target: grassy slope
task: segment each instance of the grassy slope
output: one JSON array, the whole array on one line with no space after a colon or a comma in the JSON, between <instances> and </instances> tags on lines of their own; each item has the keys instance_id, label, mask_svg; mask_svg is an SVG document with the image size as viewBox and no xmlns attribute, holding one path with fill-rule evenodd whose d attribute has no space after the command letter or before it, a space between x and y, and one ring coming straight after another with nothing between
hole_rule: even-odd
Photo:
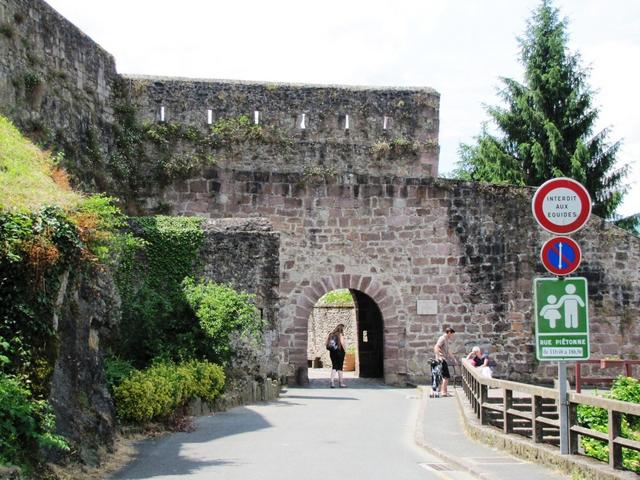
<instances>
[{"instance_id":1,"label":"grassy slope","mask_svg":"<svg viewBox=\"0 0 640 480\"><path fill-rule=\"evenodd\" d=\"M12 210L33 210L45 205L58 205L64 208L69 208L78 204L83 197L78 193L73 191L68 185L64 172L56 169L50 154L41 150L21 135L9 120L0 115L0 208Z\"/></svg>"}]
</instances>

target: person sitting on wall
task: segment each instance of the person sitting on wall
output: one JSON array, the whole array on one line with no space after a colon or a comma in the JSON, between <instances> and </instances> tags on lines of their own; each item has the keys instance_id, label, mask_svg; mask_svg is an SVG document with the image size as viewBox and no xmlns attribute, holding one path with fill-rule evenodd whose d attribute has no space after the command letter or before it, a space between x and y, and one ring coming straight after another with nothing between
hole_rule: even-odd
<instances>
[{"instance_id":1,"label":"person sitting on wall","mask_svg":"<svg viewBox=\"0 0 640 480\"><path fill-rule=\"evenodd\" d=\"M492 371L489 365L489 358L487 354L483 354L482 349L478 346L474 346L471 352L467 355L466 359L475 367L480 369L481 375L488 378L492 378Z\"/></svg>"}]
</instances>

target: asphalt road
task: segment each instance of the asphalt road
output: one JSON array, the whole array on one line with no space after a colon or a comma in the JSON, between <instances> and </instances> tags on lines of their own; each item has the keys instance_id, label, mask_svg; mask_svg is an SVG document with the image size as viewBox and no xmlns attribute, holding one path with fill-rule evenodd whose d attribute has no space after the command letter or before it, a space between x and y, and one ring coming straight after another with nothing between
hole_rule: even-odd
<instances>
[{"instance_id":1,"label":"asphalt road","mask_svg":"<svg viewBox=\"0 0 640 480\"><path fill-rule=\"evenodd\" d=\"M140 443L138 458L111 478L118 479L170 479L283 480L294 479L315 480L348 479L387 480L391 479L422 480L436 479L469 480L472 476L463 472L443 472L437 470L442 461L415 445L414 436L419 402L416 390L392 388L375 381L348 379L349 387L344 389L329 389L327 380L312 380L310 388L289 388L277 402L239 408L195 420L196 430L191 433L180 433Z\"/></svg>"}]
</instances>

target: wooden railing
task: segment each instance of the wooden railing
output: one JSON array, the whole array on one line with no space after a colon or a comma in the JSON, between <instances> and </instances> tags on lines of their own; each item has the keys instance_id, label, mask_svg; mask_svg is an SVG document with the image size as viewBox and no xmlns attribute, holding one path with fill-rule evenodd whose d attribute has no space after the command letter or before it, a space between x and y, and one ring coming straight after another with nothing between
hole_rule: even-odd
<instances>
[{"instance_id":1,"label":"wooden railing","mask_svg":"<svg viewBox=\"0 0 640 480\"><path fill-rule=\"evenodd\" d=\"M585 383L592 384L596 383L599 384L605 383L610 384L616 379L613 377L584 377L582 373L582 365L587 365L592 364L599 365L600 369L603 369L615 367L622 367L624 371L624 375L628 377L632 377L632 366L636 365L640 365L640 360L600 359L602 360L583 360L575 362L575 385L577 393L581 393L581 389Z\"/></svg>"},{"instance_id":2,"label":"wooden railing","mask_svg":"<svg viewBox=\"0 0 640 480\"><path fill-rule=\"evenodd\" d=\"M530 438L535 442L559 445L559 433L560 425L558 413L559 393L556 389L541 387L510 381L482 377L478 371L467 360L462 365L463 389L476 415L483 425L491 425L500 429L506 434L517 434ZM621 437L622 418L626 415L640 416L640 404L625 402L570 392L568 396L569 414L569 453L574 454L581 454L580 435L601 440L609 446L609 465L615 469L623 469L622 460L622 447L640 452L640 442ZM578 425L578 405L588 405L605 409L608 413L608 434Z\"/></svg>"}]
</instances>

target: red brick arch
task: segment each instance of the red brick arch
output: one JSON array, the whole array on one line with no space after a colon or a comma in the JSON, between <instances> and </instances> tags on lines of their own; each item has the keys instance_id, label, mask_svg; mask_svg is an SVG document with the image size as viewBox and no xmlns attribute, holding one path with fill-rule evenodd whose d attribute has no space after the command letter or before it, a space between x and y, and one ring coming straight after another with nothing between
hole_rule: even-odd
<instances>
[{"instance_id":1,"label":"red brick arch","mask_svg":"<svg viewBox=\"0 0 640 480\"><path fill-rule=\"evenodd\" d=\"M294 348L290 350L290 362L294 364L298 373L298 381L305 384L307 380L307 350L308 322L313 308L319 299L328 292L338 289L351 289L363 292L374 300L382 314L384 337L384 363L385 379L387 379L387 372L395 371L397 367L398 344L397 340L398 332L398 319L395 306L398 296L394 288L380 283L372 276L342 274L326 276L311 282L297 298L294 321Z\"/></svg>"}]
</instances>

